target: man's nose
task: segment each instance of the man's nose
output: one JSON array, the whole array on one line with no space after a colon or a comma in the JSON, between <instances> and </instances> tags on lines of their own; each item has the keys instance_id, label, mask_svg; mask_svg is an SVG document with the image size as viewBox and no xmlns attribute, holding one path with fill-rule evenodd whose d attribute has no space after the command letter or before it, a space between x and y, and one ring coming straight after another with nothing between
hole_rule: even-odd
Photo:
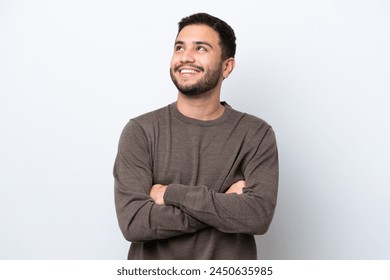
<instances>
[{"instance_id":1,"label":"man's nose","mask_svg":"<svg viewBox=\"0 0 390 280\"><path fill-rule=\"evenodd\" d=\"M193 63L195 60L193 54L191 50L185 50L182 54L181 59L180 57L181 63Z\"/></svg>"}]
</instances>

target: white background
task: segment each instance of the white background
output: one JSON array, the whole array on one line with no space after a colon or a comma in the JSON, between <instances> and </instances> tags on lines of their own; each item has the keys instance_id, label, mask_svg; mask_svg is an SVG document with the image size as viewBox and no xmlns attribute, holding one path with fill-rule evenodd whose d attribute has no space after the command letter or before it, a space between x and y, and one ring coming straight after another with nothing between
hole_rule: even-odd
<instances>
[{"instance_id":1,"label":"white background","mask_svg":"<svg viewBox=\"0 0 390 280\"><path fill-rule=\"evenodd\" d=\"M225 20L234 28L237 36L237 68L224 84L222 98L235 108L262 117L272 125L277 135L280 157L280 189L277 210L269 232L264 236L258 237L259 257L265 259L390 259L390 178L390 109L390 3L384 0L342 1L278 1L160 1L78 0L56 1L0 0L0 259L126 259L128 245L118 229L114 208L112 168L119 136L128 119L175 101L177 92L170 79L168 69L178 22L183 17L202 10Z\"/></svg>"}]
</instances>

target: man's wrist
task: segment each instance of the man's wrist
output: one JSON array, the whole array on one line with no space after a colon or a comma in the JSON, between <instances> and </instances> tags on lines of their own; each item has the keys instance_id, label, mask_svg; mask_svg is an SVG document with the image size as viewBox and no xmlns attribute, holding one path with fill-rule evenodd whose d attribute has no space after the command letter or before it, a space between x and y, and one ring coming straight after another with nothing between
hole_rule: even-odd
<instances>
[{"instance_id":1,"label":"man's wrist","mask_svg":"<svg viewBox=\"0 0 390 280\"><path fill-rule=\"evenodd\" d=\"M170 206L180 207L184 202L187 194L189 190L189 186L184 185L180 184L169 184L166 189L164 195L163 199L166 205L172 205Z\"/></svg>"}]
</instances>

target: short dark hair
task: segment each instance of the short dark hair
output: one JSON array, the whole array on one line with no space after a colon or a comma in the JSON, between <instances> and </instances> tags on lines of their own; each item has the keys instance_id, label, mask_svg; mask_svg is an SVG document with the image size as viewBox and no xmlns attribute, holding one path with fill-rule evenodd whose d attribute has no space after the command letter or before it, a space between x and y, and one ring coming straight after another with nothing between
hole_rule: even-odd
<instances>
[{"instance_id":1,"label":"short dark hair","mask_svg":"<svg viewBox=\"0 0 390 280\"><path fill-rule=\"evenodd\" d=\"M178 33L179 34L181 30L185 27L189 25L202 24L206 25L210 27L218 33L220 41L220 45L222 50L222 58L225 59L235 56L236 48L236 39L234 31L227 23L220 19L216 17L210 15L206 13L197 13L184 18L178 23L179 28Z\"/></svg>"}]
</instances>

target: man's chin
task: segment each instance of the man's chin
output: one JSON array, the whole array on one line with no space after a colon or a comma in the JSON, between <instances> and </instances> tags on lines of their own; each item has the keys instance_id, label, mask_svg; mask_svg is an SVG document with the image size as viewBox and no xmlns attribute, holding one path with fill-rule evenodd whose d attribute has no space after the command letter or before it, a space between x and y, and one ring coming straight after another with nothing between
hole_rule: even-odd
<instances>
[{"instance_id":1,"label":"man's chin","mask_svg":"<svg viewBox=\"0 0 390 280\"><path fill-rule=\"evenodd\" d=\"M205 92L199 92L198 90L194 90L186 89L187 90L182 89L178 89L180 93L186 96L193 97L199 96L203 94Z\"/></svg>"},{"instance_id":2,"label":"man's chin","mask_svg":"<svg viewBox=\"0 0 390 280\"><path fill-rule=\"evenodd\" d=\"M175 83L175 85L179 92L184 95L189 96L197 96L201 94L202 94L202 90L198 87L195 85L186 85L186 86Z\"/></svg>"}]
</instances>

